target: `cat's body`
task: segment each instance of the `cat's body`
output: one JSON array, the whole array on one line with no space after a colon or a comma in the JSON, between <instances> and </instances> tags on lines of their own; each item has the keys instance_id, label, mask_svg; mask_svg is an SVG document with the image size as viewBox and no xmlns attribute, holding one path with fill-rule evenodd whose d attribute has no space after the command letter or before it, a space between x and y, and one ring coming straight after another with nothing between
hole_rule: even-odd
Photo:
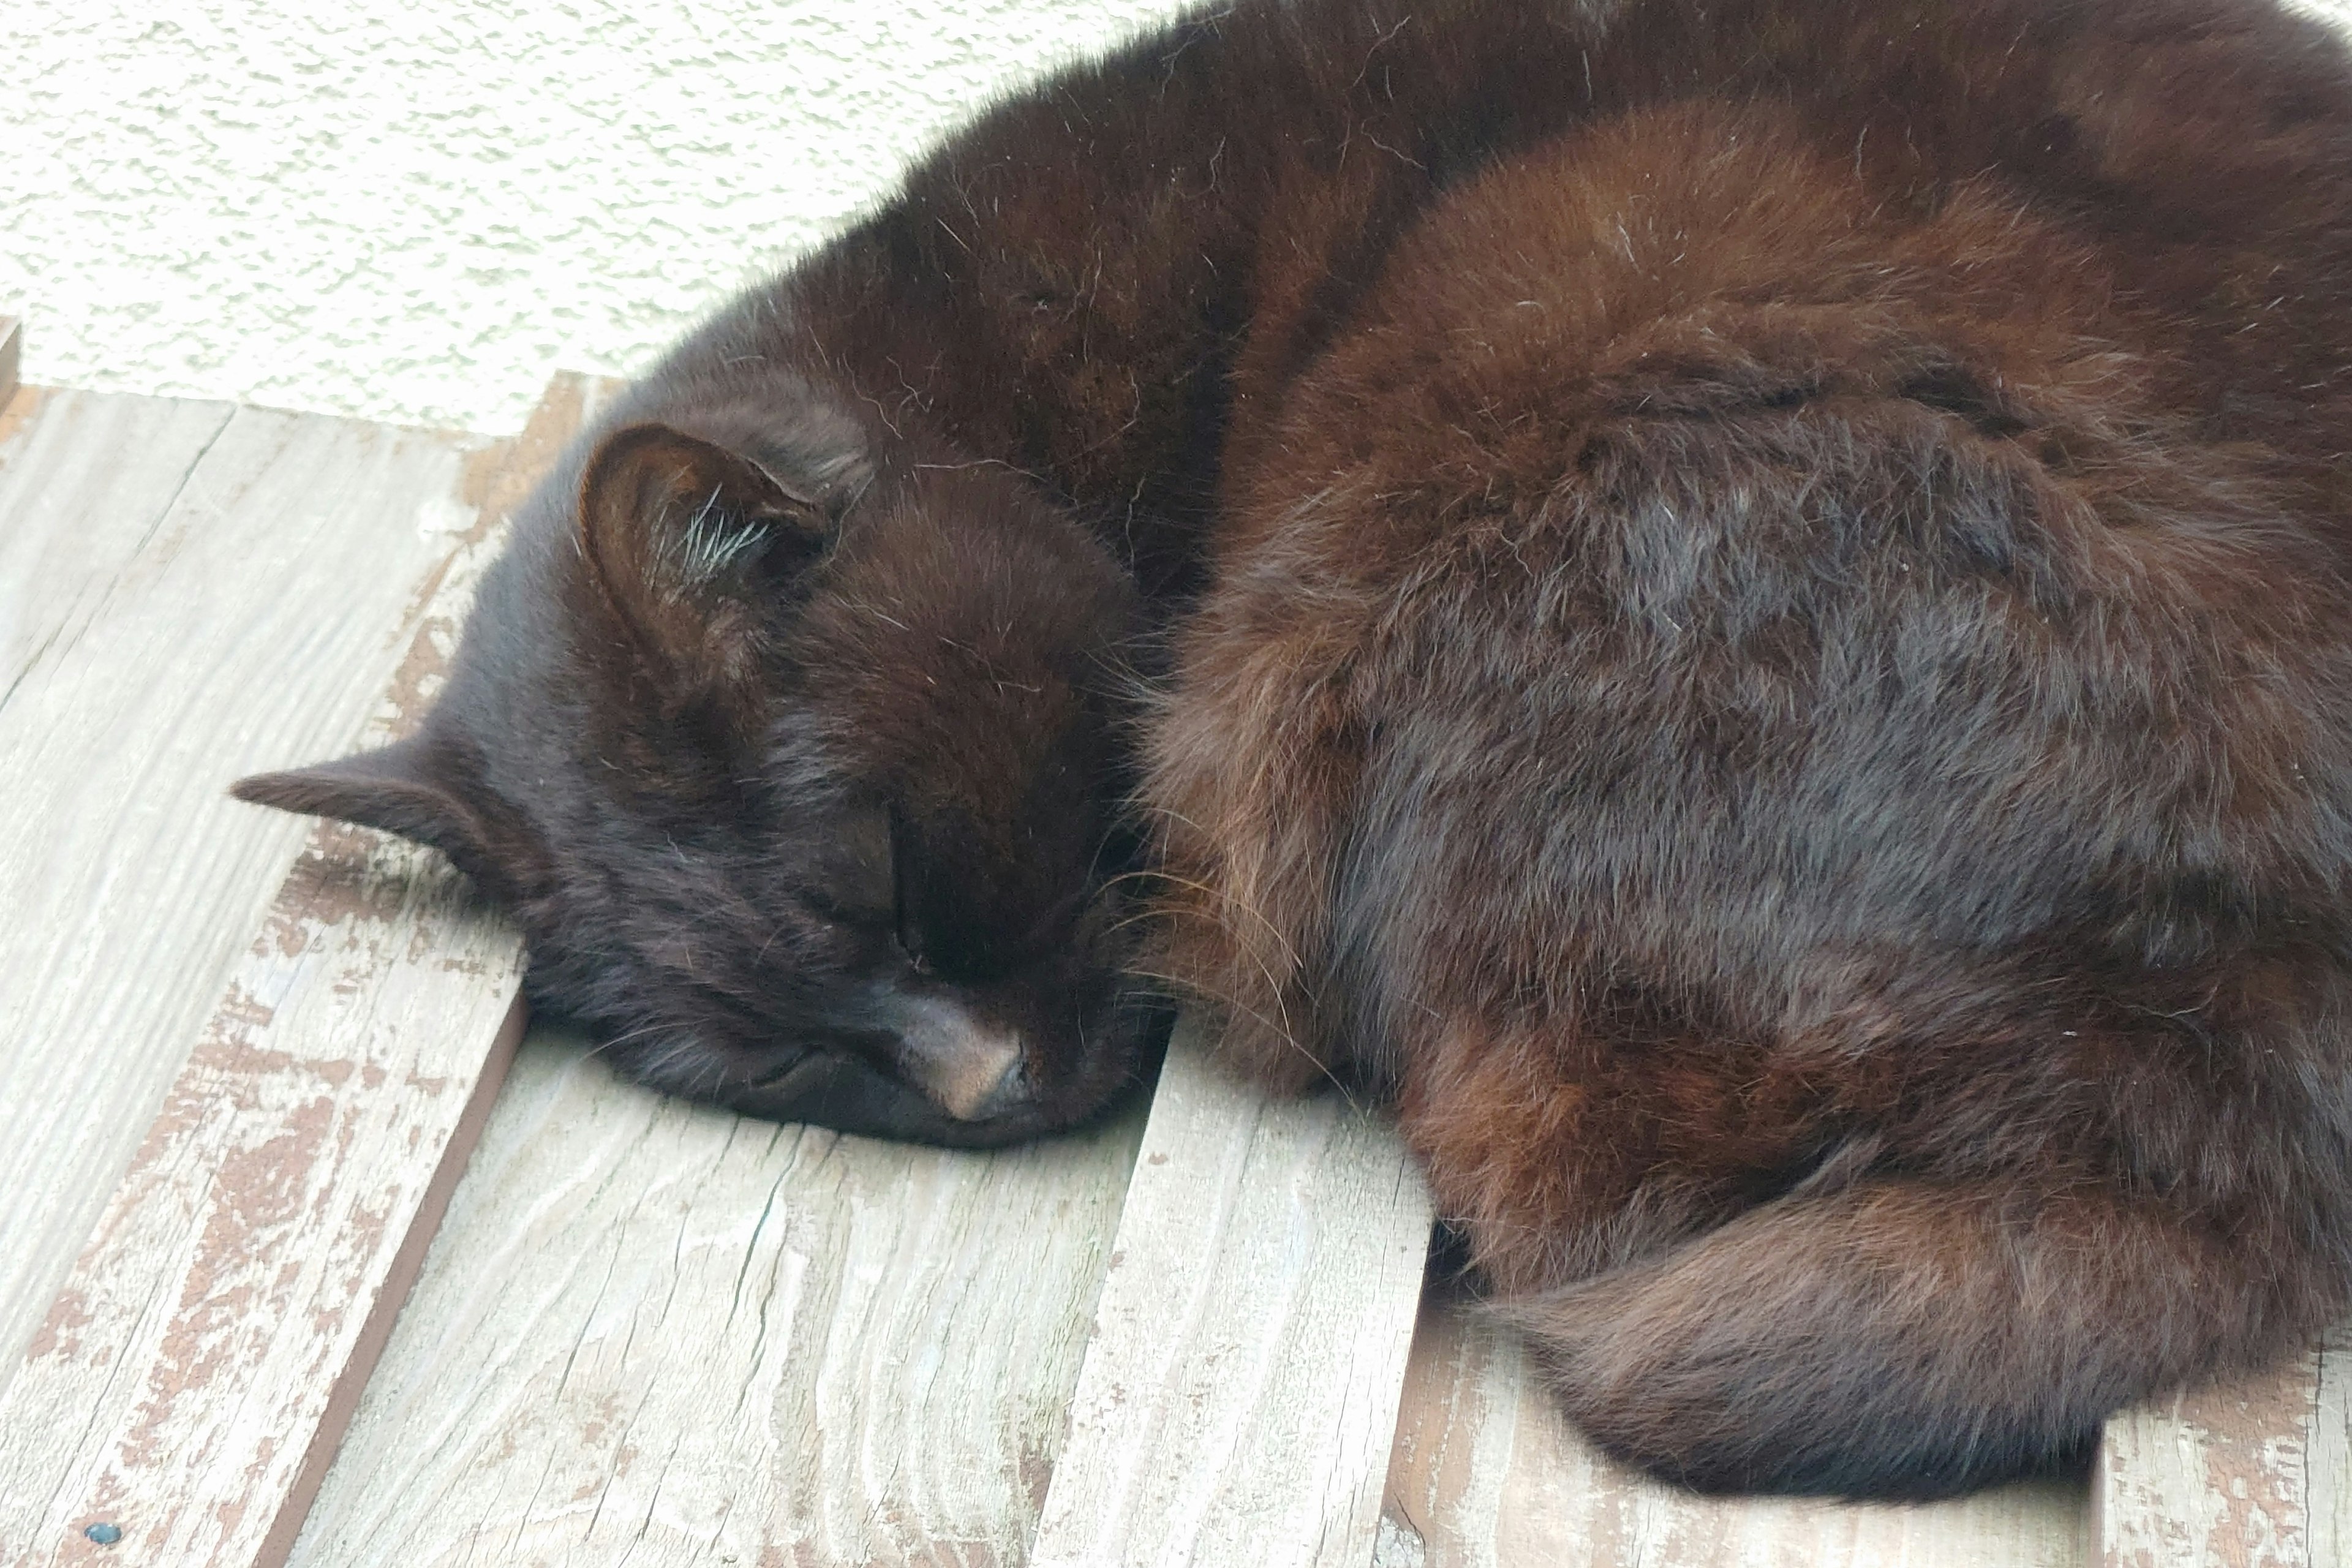
<instances>
[{"instance_id":1,"label":"cat's body","mask_svg":"<svg viewBox=\"0 0 2352 1568\"><path fill-rule=\"evenodd\" d=\"M1127 968L1221 1005L1233 1062L1288 1087L1329 1072L1389 1092L1476 1266L1556 1369L1570 1410L1610 1447L1700 1485L1934 1493L2073 1452L2118 1403L2273 1353L2346 1307L2352 1286L2352 71L2320 30L2255 4L2166 2L1372 6L1311 0L1205 17L1006 104L940 152L883 213L709 324L627 398L525 515L425 738L394 759L259 782L255 797L383 824L446 846L524 916L546 1001L600 1023L648 1079L767 1113L958 1142L1019 1136L1086 1115L1135 1074L1151 1009ZM1133 787L1161 859L1150 946L1123 924L1115 798ZM1118 695L1130 656L1156 682L1137 721Z\"/></svg>"},{"instance_id":2,"label":"cat's body","mask_svg":"<svg viewBox=\"0 0 2352 1568\"><path fill-rule=\"evenodd\" d=\"M2352 1240L2352 987L2345 880L2352 793L2352 587L2324 460L2207 423L2218 366L2158 302L2129 297L2097 248L1985 182L1923 211L1900 208L1780 107L1643 110L1487 174L1410 235L1228 486L1210 592L1182 629L1142 799L1163 814L1170 929L1155 963L1231 1008L1227 1051L1291 1082L1324 1065L1394 1086L1405 1129L1480 1271L1552 1356L1569 1407L1612 1446L1676 1474L1828 1487L1954 1484L2080 1440L2117 1401L2263 1352L2340 1305Z\"/></svg>"}]
</instances>

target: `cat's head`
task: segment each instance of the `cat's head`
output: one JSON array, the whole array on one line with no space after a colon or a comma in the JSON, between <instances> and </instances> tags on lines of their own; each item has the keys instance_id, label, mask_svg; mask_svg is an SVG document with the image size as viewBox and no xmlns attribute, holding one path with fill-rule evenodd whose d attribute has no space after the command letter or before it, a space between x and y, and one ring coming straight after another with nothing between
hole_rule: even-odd
<instances>
[{"instance_id":1,"label":"cat's head","mask_svg":"<svg viewBox=\"0 0 2352 1568\"><path fill-rule=\"evenodd\" d=\"M625 1070L655 1086L778 1119L951 1144L999 1143L1078 1121L1139 1078L1163 1009L1122 972L1131 840L1119 821L1118 654L1139 613L1129 582L1097 542L1009 471L887 440L817 394L798 385L788 394L656 403L570 457L518 517L510 545L485 580L442 696L415 737L387 750L237 784L244 799L383 828L438 847L521 921L530 946L534 1004L587 1025Z\"/></svg>"}]
</instances>

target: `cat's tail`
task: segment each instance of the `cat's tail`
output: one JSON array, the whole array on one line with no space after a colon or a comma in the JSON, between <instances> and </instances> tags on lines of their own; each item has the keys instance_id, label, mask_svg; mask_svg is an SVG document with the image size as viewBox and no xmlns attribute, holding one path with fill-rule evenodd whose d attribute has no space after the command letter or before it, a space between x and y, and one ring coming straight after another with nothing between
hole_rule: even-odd
<instances>
[{"instance_id":1,"label":"cat's tail","mask_svg":"<svg viewBox=\"0 0 2352 1568\"><path fill-rule=\"evenodd\" d=\"M2229 1232L2091 1185L2052 1193L1867 1180L1842 1192L1780 1199L1650 1260L1496 1309L1531 1337L1571 1417L1606 1451L1696 1488L1930 1498L2046 1468L2086 1449L2104 1417L2126 1403L2278 1352L2340 1305L2333 1274L2281 1233Z\"/></svg>"}]
</instances>

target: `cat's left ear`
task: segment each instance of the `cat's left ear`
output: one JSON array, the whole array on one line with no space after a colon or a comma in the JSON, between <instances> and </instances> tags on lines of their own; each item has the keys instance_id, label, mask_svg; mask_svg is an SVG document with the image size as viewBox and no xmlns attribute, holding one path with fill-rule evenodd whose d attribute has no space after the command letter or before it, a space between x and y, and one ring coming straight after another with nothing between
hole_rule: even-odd
<instances>
[{"instance_id":1,"label":"cat's left ear","mask_svg":"<svg viewBox=\"0 0 2352 1568\"><path fill-rule=\"evenodd\" d=\"M309 767L255 775L237 781L230 789L236 797L258 805L379 828L442 850L462 868L478 875L491 857L491 837L481 816L436 769L428 741L419 736L377 750Z\"/></svg>"},{"instance_id":2,"label":"cat's left ear","mask_svg":"<svg viewBox=\"0 0 2352 1568\"><path fill-rule=\"evenodd\" d=\"M717 696L753 679L762 615L773 593L820 558L832 539L833 522L817 499L753 458L663 424L627 426L607 438L590 459L582 482L578 520L580 549L594 595L646 661L643 670L668 687L672 697Z\"/></svg>"}]
</instances>

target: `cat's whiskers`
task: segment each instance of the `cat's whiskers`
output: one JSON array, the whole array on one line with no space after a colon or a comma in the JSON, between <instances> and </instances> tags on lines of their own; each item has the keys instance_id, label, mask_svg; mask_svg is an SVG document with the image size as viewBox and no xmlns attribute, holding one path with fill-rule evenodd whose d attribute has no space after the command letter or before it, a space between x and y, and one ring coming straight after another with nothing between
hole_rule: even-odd
<instances>
[{"instance_id":1,"label":"cat's whiskers","mask_svg":"<svg viewBox=\"0 0 2352 1568\"><path fill-rule=\"evenodd\" d=\"M1248 902L1202 882L1175 875L1160 868L1125 874L1129 877L1144 877L1195 891L1217 907L1213 909L1192 909L1188 911L1216 921L1233 936L1237 943L1244 946L1240 934L1226 924L1219 911L1225 909L1236 910L1250 916L1278 947L1285 964L1294 972L1303 967L1297 952L1276 923Z\"/></svg>"},{"instance_id":2,"label":"cat's whiskers","mask_svg":"<svg viewBox=\"0 0 2352 1568\"><path fill-rule=\"evenodd\" d=\"M666 1024L656 1023L625 1031L610 1038L596 1042L583 1056L583 1060L613 1050L620 1047L658 1033L671 1026Z\"/></svg>"},{"instance_id":3,"label":"cat's whiskers","mask_svg":"<svg viewBox=\"0 0 2352 1568\"><path fill-rule=\"evenodd\" d=\"M1103 933L1108 938L1135 924L1181 913L1206 921L1231 939L1234 946L1256 966L1283 1018L1281 1032L1293 1046L1297 1044L1288 1026L1285 985L1264 957L1215 910L1181 904L1154 904L1117 921ZM1285 950L1282 955L1286 971L1296 980L1303 969L1295 952L1272 922L1254 910L1249 910ZM1201 884L1148 870L1126 874L1131 878L1160 878L1208 892ZM1233 998L1219 998L1233 1003Z\"/></svg>"},{"instance_id":4,"label":"cat's whiskers","mask_svg":"<svg viewBox=\"0 0 2352 1568\"><path fill-rule=\"evenodd\" d=\"M1275 1036L1281 1043L1307 1060L1320 1076L1328 1081L1352 1110L1360 1113L1367 1108L1354 1096L1344 1080L1321 1058L1299 1041L1285 1023L1278 1023L1234 997L1222 994L1206 985L1160 972L1130 966L1126 973L1139 977L1159 981L1179 993L1201 997L1214 1005L1245 1016Z\"/></svg>"}]
</instances>

